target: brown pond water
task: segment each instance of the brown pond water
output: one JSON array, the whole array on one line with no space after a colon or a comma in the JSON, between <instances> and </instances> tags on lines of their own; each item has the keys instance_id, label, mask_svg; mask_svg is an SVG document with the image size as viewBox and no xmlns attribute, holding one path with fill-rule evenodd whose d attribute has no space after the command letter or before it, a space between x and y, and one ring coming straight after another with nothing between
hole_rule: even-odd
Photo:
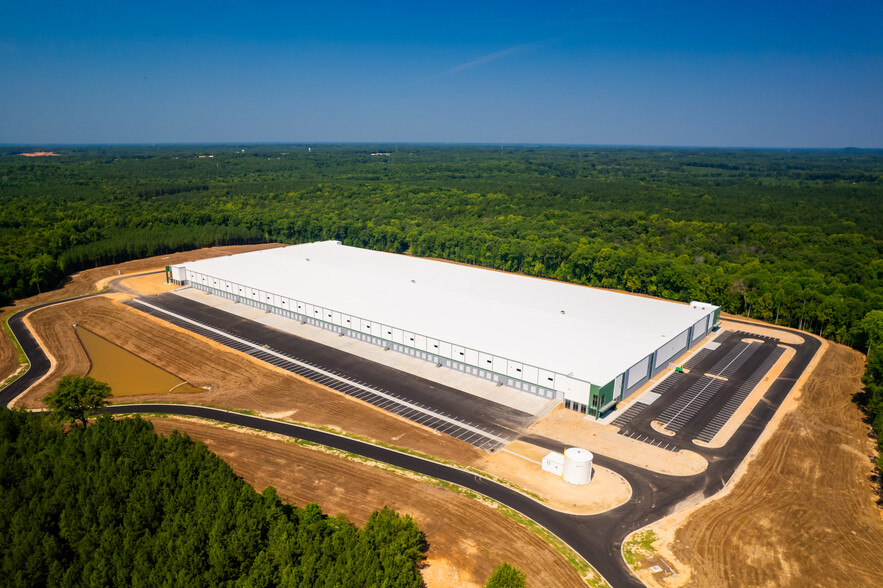
<instances>
[{"instance_id":1,"label":"brown pond water","mask_svg":"<svg viewBox=\"0 0 883 588\"><path fill-rule=\"evenodd\" d=\"M203 390L193 386L183 380L140 357L82 327L76 327L76 332L91 362L91 367L88 375L111 386L113 397L168 393L172 391L179 393L199 392Z\"/></svg>"}]
</instances>

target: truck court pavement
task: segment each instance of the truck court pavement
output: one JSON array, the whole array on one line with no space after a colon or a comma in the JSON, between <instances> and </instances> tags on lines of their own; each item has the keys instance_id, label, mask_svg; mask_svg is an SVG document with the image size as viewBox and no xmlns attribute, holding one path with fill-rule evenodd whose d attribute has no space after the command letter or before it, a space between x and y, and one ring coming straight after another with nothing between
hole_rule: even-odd
<instances>
[{"instance_id":1,"label":"truck court pavement","mask_svg":"<svg viewBox=\"0 0 883 588\"><path fill-rule=\"evenodd\" d=\"M660 396L648 404L638 401L611 423L620 428L620 434L673 451L680 449L697 450L694 439L709 442L718 432L784 352L778 339L739 332L724 332L714 340L721 345L715 350L703 349L684 365L689 373L672 372L652 390ZM674 436L665 435L650 427L653 420L662 423ZM751 338L762 342L743 342L742 338Z\"/></svg>"},{"instance_id":2,"label":"truck court pavement","mask_svg":"<svg viewBox=\"0 0 883 588\"><path fill-rule=\"evenodd\" d=\"M307 440L337 448L453 483L490 497L532 519L563 540L597 569L612 586L643 586L623 560L620 549L623 540L630 532L668 515L687 497L709 497L722 489L754 444L773 415L820 348L820 340L803 333L804 343L798 345L786 344L796 350L795 355L723 448L711 449L693 446L693 450L707 458L710 466L702 473L687 478L659 474L595 454L595 464L618 471L630 484L633 491L631 500L619 507L598 515L578 516L555 511L512 489L471 473L444 465L348 438L290 424L206 407L152 404L111 406L109 413L162 412L207 418ZM0 392L0 402L6 406L49 372L50 361L23 321L26 314L55 303L46 303L18 313L8 320L9 327L29 359L30 367L26 373Z\"/></svg>"},{"instance_id":3,"label":"truck court pavement","mask_svg":"<svg viewBox=\"0 0 883 588\"><path fill-rule=\"evenodd\" d=\"M131 301L129 306L243 352L343 393L363 400L376 406L492 452L518 437L536 419L532 415L354 355L232 314L173 294L161 294Z\"/></svg>"}]
</instances>

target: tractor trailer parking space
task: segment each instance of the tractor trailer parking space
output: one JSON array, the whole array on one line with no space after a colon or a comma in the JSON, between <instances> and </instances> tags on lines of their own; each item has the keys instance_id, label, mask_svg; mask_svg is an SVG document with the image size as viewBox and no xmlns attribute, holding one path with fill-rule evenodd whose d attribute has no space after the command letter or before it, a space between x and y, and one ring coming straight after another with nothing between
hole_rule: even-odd
<instances>
[{"instance_id":1,"label":"tractor trailer parking space","mask_svg":"<svg viewBox=\"0 0 883 588\"><path fill-rule=\"evenodd\" d=\"M716 338L714 348L702 349L685 364L686 372L673 372L652 389L651 400L647 402L639 400L611 422L622 435L661 447L668 446L671 450L693 448L693 440L708 442L718 433L785 351L777 339L740 332L723 332Z\"/></svg>"}]
</instances>

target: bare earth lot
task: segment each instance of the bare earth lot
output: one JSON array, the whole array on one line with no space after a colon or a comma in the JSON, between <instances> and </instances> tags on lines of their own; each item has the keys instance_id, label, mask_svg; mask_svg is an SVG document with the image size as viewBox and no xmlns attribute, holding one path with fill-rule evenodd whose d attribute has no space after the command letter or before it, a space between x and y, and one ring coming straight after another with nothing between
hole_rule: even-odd
<instances>
[{"instance_id":1,"label":"bare earth lot","mask_svg":"<svg viewBox=\"0 0 883 588\"><path fill-rule=\"evenodd\" d=\"M728 495L696 509L674 533L674 543L669 545L678 569L692 568L689 578L673 579L662 585L685 585L701 587L782 586L879 586L883 573L883 523L870 480L873 469L873 444L851 396L859 390L864 357L855 351L831 342L814 373L807 381L792 411L788 412ZM678 520L660 522L663 536L667 534L665 527L677 526Z\"/></svg>"},{"instance_id":2,"label":"bare earth lot","mask_svg":"<svg viewBox=\"0 0 883 588\"><path fill-rule=\"evenodd\" d=\"M488 506L449 490L286 442L199 423L188 419L153 418L157 431L166 434L174 429L186 432L193 438L201 441L233 467L234 471L258 490L272 484L285 500L301 506L316 501L328 515L343 513L354 523L363 525L372 511L387 505L402 513L411 514L425 534L430 545L423 574L428 587L482 586L498 564L507 561L527 574L527 585L537 587L586 587L585 583L556 550L539 537Z\"/></svg>"}]
</instances>

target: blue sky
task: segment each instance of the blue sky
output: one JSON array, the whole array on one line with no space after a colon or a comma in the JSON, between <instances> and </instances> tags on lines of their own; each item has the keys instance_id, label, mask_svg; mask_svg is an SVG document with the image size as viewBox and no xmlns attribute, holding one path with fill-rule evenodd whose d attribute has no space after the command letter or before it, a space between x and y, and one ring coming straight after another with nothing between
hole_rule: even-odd
<instances>
[{"instance_id":1,"label":"blue sky","mask_svg":"<svg viewBox=\"0 0 883 588\"><path fill-rule=\"evenodd\" d=\"M840 2L715 2L711 1L507 2L265 2L28 2L8 0L0 14L0 143L306 142L310 141L548 143L776 147L883 147L883 2L875 0Z\"/></svg>"}]
</instances>

